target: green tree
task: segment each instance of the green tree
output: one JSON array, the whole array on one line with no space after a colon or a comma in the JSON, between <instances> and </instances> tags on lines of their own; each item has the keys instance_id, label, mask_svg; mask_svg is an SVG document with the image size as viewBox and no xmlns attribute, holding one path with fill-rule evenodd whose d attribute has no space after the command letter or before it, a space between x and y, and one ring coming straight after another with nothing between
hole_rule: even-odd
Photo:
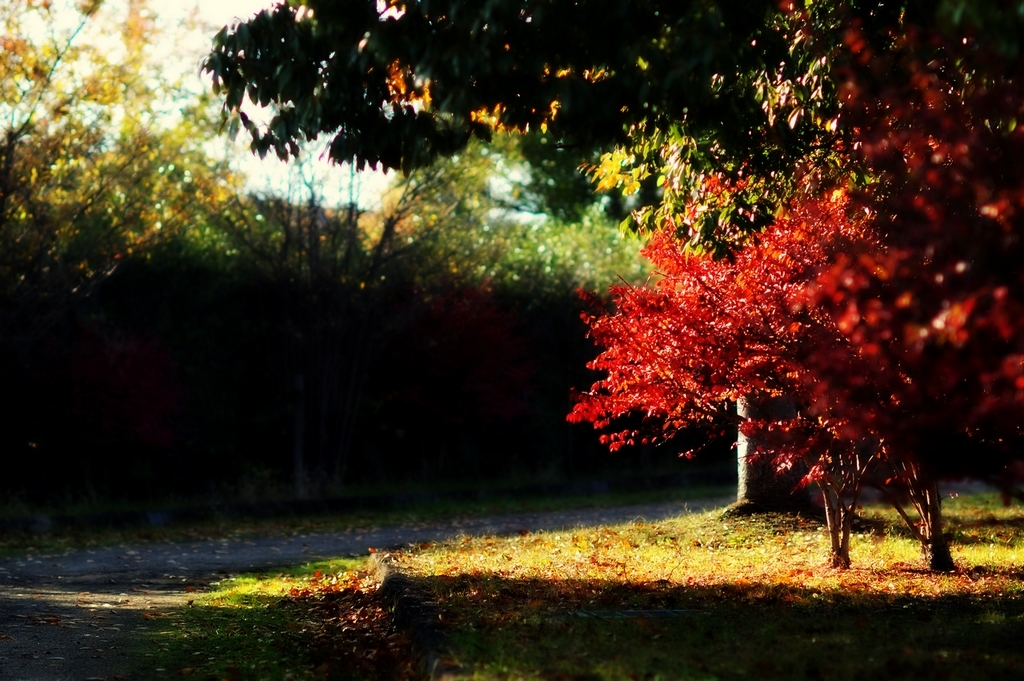
<instances>
[{"instance_id":1,"label":"green tree","mask_svg":"<svg viewBox=\"0 0 1024 681\"><path fill-rule=\"evenodd\" d=\"M71 299L87 295L95 283L110 274L122 259L140 253L167 234L188 225L195 215L231 195L231 174L201 147L213 127L202 101L187 105L173 116L165 112L168 100L180 94L148 59L147 49L155 38L154 15L142 0L109 7L98 1L69 6L59 3L14 0L0 10L0 177L0 325L7 329L40 329L48 315L59 315Z\"/></svg>"}]
</instances>

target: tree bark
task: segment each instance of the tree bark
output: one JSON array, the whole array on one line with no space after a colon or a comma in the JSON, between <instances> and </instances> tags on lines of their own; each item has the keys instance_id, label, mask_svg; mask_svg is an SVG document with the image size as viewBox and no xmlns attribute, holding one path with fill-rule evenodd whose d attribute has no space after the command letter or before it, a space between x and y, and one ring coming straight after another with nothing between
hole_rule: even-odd
<instances>
[{"instance_id":1,"label":"tree bark","mask_svg":"<svg viewBox=\"0 0 1024 681\"><path fill-rule=\"evenodd\" d=\"M809 511L813 508L807 491L800 483L806 472L802 464L795 465L787 471L778 473L770 452L758 453L758 447L766 448L769 443L759 442L743 434L741 429L737 438L738 485L736 502L732 508L733 512L749 513ZM741 423L747 419L785 419L796 417L796 406L792 398L783 396L774 398L754 399L743 398L737 402L737 413Z\"/></svg>"},{"instance_id":2,"label":"tree bark","mask_svg":"<svg viewBox=\"0 0 1024 681\"><path fill-rule=\"evenodd\" d=\"M897 468L918 516L918 523L905 511L897 498L887 494L891 503L906 523L913 536L919 540L923 555L931 570L941 572L949 572L956 569L943 528L943 522L938 481L917 463L905 461L898 464Z\"/></svg>"},{"instance_id":3,"label":"tree bark","mask_svg":"<svg viewBox=\"0 0 1024 681\"><path fill-rule=\"evenodd\" d=\"M832 568L850 568L849 541L849 518L842 500L832 488L825 484L821 484L828 530L830 539L829 563Z\"/></svg>"}]
</instances>

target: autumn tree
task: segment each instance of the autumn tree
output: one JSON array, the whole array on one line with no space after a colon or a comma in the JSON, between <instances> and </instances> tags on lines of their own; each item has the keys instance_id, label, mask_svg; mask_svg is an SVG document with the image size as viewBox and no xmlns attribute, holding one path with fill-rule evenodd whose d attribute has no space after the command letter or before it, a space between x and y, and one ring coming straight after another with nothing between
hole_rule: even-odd
<instances>
[{"instance_id":1,"label":"autumn tree","mask_svg":"<svg viewBox=\"0 0 1024 681\"><path fill-rule=\"evenodd\" d=\"M858 204L871 213L885 248L857 248L836 261L819 283L817 299L828 308L847 339L872 359L864 376L842 375L822 354L814 369L856 425L876 433L898 456L898 474L921 518L912 525L934 567L953 567L942 531L938 482L941 478L972 476L1011 486L1009 462L1020 456L1024 343L1020 322L1024 303L1020 267L1024 178L1018 162L1024 139L1019 123L1024 115L1024 94L1020 80L1024 67L1018 44L1005 38L1002 14L978 10L961 34L913 24L896 27L885 37L868 34L854 22L845 33L847 48L838 70L843 114L856 129L855 157L875 176L874 184L858 195ZM882 409L865 409L864 384L873 384L887 398Z\"/></svg>"},{"instance_id":2,"label":"autumn tree","mask_svg":"<svg viewBox=\"0 0 1024 681\"><path fill-rule=\"evenodd\" d=\"M851 128L851 159L872 176L855 194L855 202L877 237L853 242L832 257L823 258L810 290L814 305L831 320L843 344L825 344L800 360L804 372L815 379L803 402L810 413L843 415L847 441L867 440L884 453L890 481L909 495L918 517L909 517L894 494L892 499L920 541L932 568L951 569L953 565L943 532L938 482L942 477L975 476L993 480L1006 475L1019 443L1019 400L1016 383L1021 337L1015 322L1020 307L1016 220L1022 183L1012 158L1021 138L1017 126L1024 100L1015 80L1021 71L1018 54L1007 45L979 45L972 31L960 38L912 24L892 26L890 34L871 34L853 21L845 33L846 48L834 57L842 98L840 115ZM858 370L850 370L848 359L852 350L866 359Z\"/></svg>"},{"instance_id":3,"label":"autumn tree","mask_svg":"<svg viewBox=\"0 0 1024 681\"><path fill-rule=\"evenodd\" d=\"M839 193L835 199L798 205L731 260L693 254L667 229L656 234L644 252L656 267L657 285L615 287L613 312L590 317L590 334L604 350L591 365L603 377L579 398L569 418L613 429L602 438L612 447L663 442L696 425L723 435L737 428L755 444L756 455L775 471L802 467L802 472L790 485L816 482L822 490L830 534L832 565L849 566L849 538L863 477L877 461L879 450L860 438L851 438L847 417L814 401L816 378L808 369L809 359L824 351L846 371L857 372L865 360L851 345L837 340L837 325L820 305L809 304L808 291L824 262L873 237L864 220L850 215L848 203ZM765 404L773 399L786 401L793 407L772 413L738 413L734 405L743 399ZM644 415L641 428L621 430L615 424L634 414Z\"/></svg>"}]
</instances>

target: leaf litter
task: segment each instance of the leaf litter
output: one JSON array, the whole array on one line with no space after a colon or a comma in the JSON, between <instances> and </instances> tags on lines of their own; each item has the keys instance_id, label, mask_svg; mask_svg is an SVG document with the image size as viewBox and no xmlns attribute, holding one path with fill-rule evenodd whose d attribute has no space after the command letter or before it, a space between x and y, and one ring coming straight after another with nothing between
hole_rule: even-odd
<instances>
[{"instance_id":1,"label":"leaf litter","mask_svg":"<svg viewBox=\"0 0 1024 681\"><path fill-rule=\"evenodd\" d=\"M208 593L198 595L194 605L171 616L169 624L158 635L162 646L153 659L169 679L181 675L234 681L241 678L309 680L351 679L355 681L387 679L398 681L419 678L413 666L408 634L394 629L391 617L374 596L378 585L365 566L339 570L327 565L302 575L249 575L226 579Z\"/></svg>"}]
</instances>

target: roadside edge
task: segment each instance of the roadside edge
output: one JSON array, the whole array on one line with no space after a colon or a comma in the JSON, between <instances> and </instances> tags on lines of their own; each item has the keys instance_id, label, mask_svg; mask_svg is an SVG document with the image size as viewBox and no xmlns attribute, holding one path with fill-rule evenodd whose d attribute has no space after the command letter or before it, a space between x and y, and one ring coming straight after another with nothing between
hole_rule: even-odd
<instances>
[{"instance_id":1,"label":"roadside edge","mask_svg":"<svg viewBox=\"0 0 1024 681\"><path fill-rule=\"evenodd\" d=\"M370 556L371 570L379 584L377 595L392 614L395 627L411 632L413 654L423 674L433 680L448 680L467 673L466 669L441 652L448 648L448 639L440 620L440 612L436 603L430 600L426 589L403 571L388 561L387 554L375 553Z\"/></svg>"}]
</instances>

